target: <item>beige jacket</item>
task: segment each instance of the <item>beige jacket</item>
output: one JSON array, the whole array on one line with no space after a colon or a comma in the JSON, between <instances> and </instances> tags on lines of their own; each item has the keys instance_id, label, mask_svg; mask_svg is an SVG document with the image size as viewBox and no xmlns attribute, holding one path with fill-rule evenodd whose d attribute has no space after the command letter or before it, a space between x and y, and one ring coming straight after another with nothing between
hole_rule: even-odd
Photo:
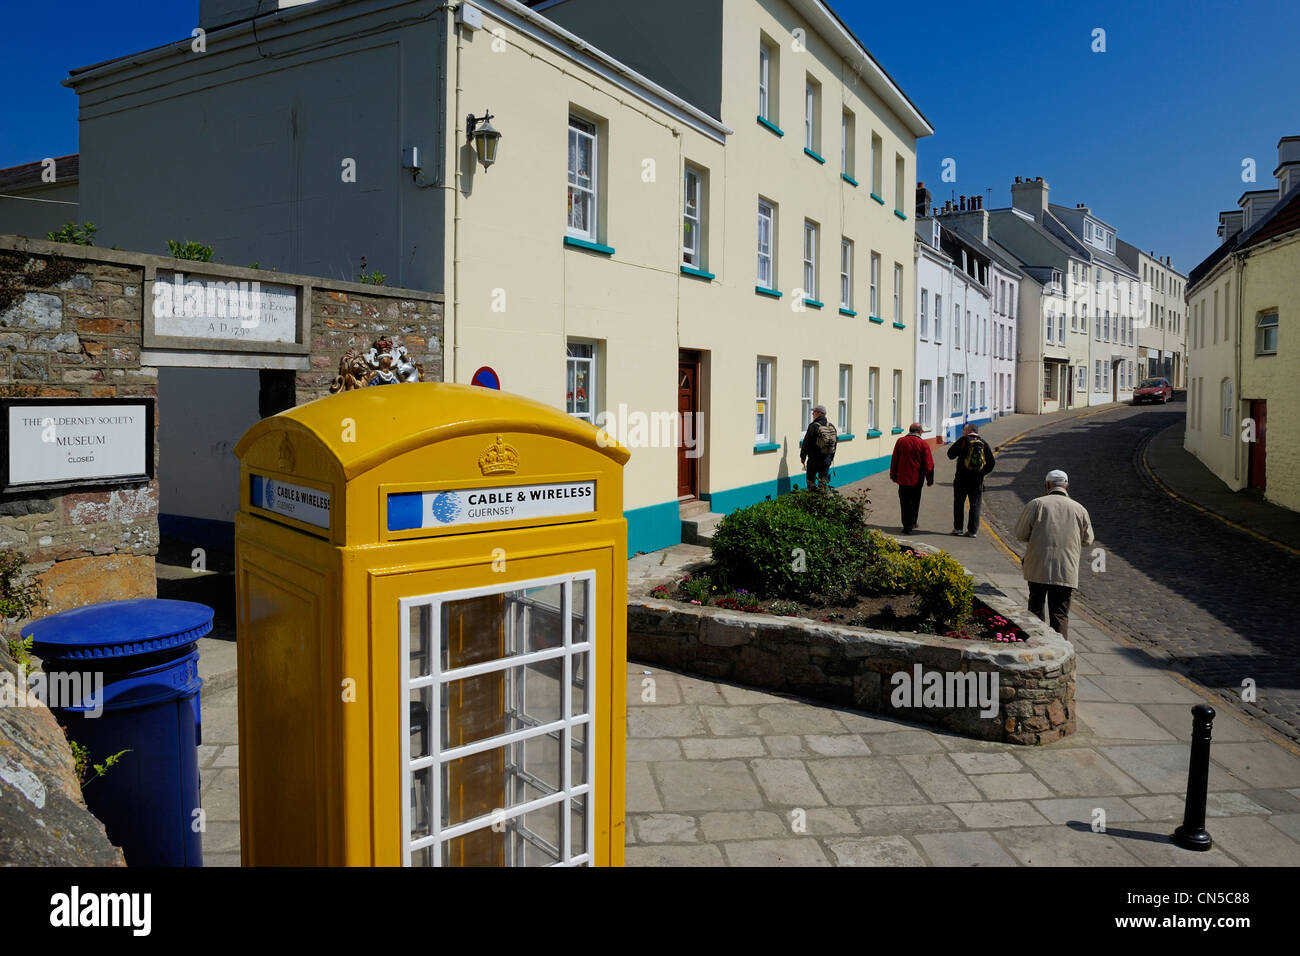
<instances>
[{"instance_id":1,"label":"beige jacket","mask_svg":"<svg viewBox=\"0 0 1300 956\"><path fill-rule=\"evenodd\" d=\"M1093 543L1093 533L1088 512L1082 505L1072 500L1064 489L1059 488L1031 501L1026 505L1016 525L1015 534L1019 540L1028 542L1023 561L1023 575L1028 582L1077 587L1081 549Z\"/></svg>"}]
</instances>

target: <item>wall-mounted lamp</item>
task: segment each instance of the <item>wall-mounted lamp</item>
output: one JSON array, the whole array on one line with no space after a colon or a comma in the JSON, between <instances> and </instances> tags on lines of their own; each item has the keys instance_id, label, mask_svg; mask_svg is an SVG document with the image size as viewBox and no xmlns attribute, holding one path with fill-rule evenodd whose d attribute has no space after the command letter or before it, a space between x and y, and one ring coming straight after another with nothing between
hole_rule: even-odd
<instances>
[{"instance_id":1,"label":"wall-mounted lamp","mask_svg":"<svg viewBox=\"0 0 1300 956\"><path fill-rule=\"evenodd\" d=\"M493 165L496 160L497 152L501 133L490 124L491 114L485 111L485 115L476 118L472 113L467 116L467 137L472 141L479 160L485 169Z\"/></svg>"}]
</instances>

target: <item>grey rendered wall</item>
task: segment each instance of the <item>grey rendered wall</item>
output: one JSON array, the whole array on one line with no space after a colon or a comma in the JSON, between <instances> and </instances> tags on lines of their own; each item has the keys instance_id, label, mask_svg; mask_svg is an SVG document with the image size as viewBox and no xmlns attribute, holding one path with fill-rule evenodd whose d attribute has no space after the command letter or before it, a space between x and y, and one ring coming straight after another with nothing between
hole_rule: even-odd
<instances>
[{"instance_id":1,"label":"grey rendered wall","mask_svg":"<svg viewBox=\"0 0 1300 956\"><path fill-rule=\"evenodd\" d=\"M722 0L655 0L649 3L606 0L563 0L552 5L534 4L536 11L712 116L721 120Z\"/></svg>"},{"instance_id":2,"label":"grey rendered wall","mask_svg":"<svg viewBox=\"0 0 1300 956\"><path fill-rule=\"evenodd\" d=\"M214 248L216 261L354 281L363 255L370 269L388 274L386 284L430 291L442 291L443 231L441 189L419 189L401 166L402 146L415 145L432 163L441 155L443 43L446 15L431 2L399 3L360 0L345 4L318 2L273 22L259 19L257 43L244 26L209 34L207 53L193 53L187 44L160 62L131 67L105 77L75 78L80 96L81 216L100 225L99 242L165 255L167 239L199 241ZM355 161L356 182L343 181L346 160Z\"/></svg>"},{"instance_id":3,"label":"grey rendered wall","mask_svg":"<svg viewBox=\"0 0 1300 956\"><path fill-rule=\"evenodd\" d=\"M77 206L78 194L78 184L74 181L66 183L59 183L37 188L8 188L1 191L6 195L0 198L0 234L14 234L44 240L49 232L57 230L68 222L81 221ZM11 196L18 196L24 198L5 198Z\"/></svg>"}]
</instances>

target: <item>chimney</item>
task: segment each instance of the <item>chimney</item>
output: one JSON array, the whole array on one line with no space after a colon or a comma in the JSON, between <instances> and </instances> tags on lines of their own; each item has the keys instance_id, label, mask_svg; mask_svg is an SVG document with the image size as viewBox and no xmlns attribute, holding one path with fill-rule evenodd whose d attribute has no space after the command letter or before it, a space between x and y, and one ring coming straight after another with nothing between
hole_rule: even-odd
<instances>
[{"instance_id":1,"label":"chimney","mask_svg":"<svg viewBox=\"0 0 1300 956\"><path fill-rule=\"evenodd\" d=\"M966 196L962 194L959 198L960 202L960 211L966 211Z\"/></svg>"},{"instance_id":2,"label":"chimney","mask_svg":"<svg viewBox=\"0 0 1300 956\"><path fill-rule=\"evenodd\" d=\"M1017 177L1016 182L1011 188L1013 207L1032 216L1037 223L1042 224L1048 205L1049 186L1040 176L1031 182Z\"/></svg>"},{"instance_id":3,"label":"chimney","mask_svg":"<svg viewBox=\"0 0 1300 956\"><path fill-rule=\"evenodd\" d=\"M925 186L924 182L918 182L916 192L916 216L923 217L926 215L926 211L931 207L931 201L932 197L930 191Z\"/></svg>"}]
</instances>

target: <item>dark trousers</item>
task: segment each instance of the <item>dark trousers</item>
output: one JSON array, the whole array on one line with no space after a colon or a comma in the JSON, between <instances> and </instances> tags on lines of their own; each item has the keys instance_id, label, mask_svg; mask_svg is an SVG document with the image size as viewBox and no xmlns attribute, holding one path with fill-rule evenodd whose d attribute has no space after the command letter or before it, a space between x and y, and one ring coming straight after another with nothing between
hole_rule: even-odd
<instances>
[{"instance_id":1,"label":"dark trousers","mask_svg":"<svg viewBox=\"0 0 1300 956\"><path fill-rule=\"evenodd\" d=\"M953 528L960 531L964 523L966 499L969 499L969 520L965 530L972 534L978 531L981 512L982 492L982 483L969 484L955 481L954 486Z\"/></svg>"},{"instance_id":2,"label":"dark trousers","mask_svg":"<svg viewBox=\"0 0 1300 956\"><path fill-rule=\"evenodd\" d=\"M922 493L924 484L913 486L899 485L898 491L901 510L901 522L905 533L910 533L917 524Z\"/></svg>"},{"instance_id":3,"label":"dark trousers","mask_svg":"<svg viewBox=\"0 0 1300 956\"><path fill-rule=\"evenodd\" d=\"M1053 629L1068 639L1068 616L1073 589L1066 586L1029 582L1029 611L1042 620L1047 621ZM1044 616L1044 605L1046 601L1049 615Z\"/></svg>"},{"instance_id":4,"label":"dark trousers","mask_svg":"<svg viewBox=\"0 0 1300 956\"><path fill-rule=\"evenodd\" d=\"M829 470L832 459L813 456L809 456L806 462L806 469L807 489L812 490L817 482L824 486L829 486Z\"/></svg>"}]
</instances>

